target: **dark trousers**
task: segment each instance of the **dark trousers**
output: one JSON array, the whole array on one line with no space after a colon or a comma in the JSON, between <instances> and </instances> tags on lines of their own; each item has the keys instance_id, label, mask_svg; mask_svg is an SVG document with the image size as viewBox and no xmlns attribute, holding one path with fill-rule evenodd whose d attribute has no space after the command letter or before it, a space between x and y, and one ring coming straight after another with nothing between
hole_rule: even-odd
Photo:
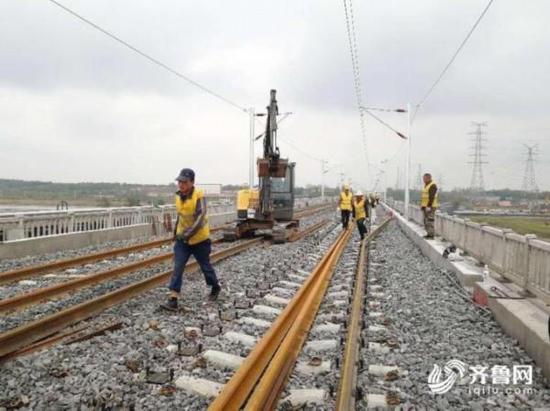
<instances>
[{"instance_id":1,"label":"dark trousers","mask_svg":"<svg viewBox=\"0 0 550 411\"><path fill-rule=\"evenodd\" d=\"M351 211L349 210L341 210L341 213L342 225L344 229L347 229L350 217Z\"/></svg>"},{"instance_id":2,"label":"dark trousers","mask_svg":"<svg viewBox=\"0 0 550 411\"><path fill-rule=\"evenodd\" d=\"M365 217L360 219L356 221L357 226L360 236L361 239L364 239L365 235L368 231L368 229L366 225L366 221Z\"/></svg>"},{"instance_id":3,"label":"dark trousers","mask_svg":"<svg viewBox=\"0 0 550 411\"><path fill-rule=\"evenodd\" d=\"M169 285L169 289L179 293L181 291L182 283L182 278L185 267L191 255L196 259L204 275L207 286L213 286L218 284L217 276L210 262L211 242L209 239L194 245L187 244L182 241L176 240L174 246L174 270Z\"/></svg>"},{"instance_id":4,"label":"dark trousers","mask_svg":"<svg viewBox=\"0 0 550 411\"><path fill-rule=\"evenodd\" d=\"M429 236L433 237L435 232L434 228L435 216L435 210L434 208L430 208L429 210L425 207L422 208L424 215L424 223L427 234Z\"/></svg>"}]
</instances>

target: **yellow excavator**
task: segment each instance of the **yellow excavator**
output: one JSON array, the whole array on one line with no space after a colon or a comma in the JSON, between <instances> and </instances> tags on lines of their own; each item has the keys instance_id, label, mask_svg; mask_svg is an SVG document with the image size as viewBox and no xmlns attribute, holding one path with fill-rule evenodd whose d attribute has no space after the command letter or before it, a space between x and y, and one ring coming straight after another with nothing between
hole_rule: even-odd
<instances>
[{"instance_id":1,"label":"yellow excavator","mask_svg":"<svg viewBox=\"0 0 550 411\"><path fill-rule=\"evenodd\" d=\"M277 243L285 242L291 230L297 229L299 222L293 218L295 189L295 179L294 175L295 163L281 157L277 145L277 123L278 107L276 97L276 90L270 90L270 102L267 108L267 115L266 130L263 136L263 157L257 159L257 165L259 181L259 189L252 188L240 190L237 195L237 220L234 226L225 230L223 234L224 240L233 241L239 238L257 235L264 235L272 237L273 241Z\"/></svg>"}]
</instances>

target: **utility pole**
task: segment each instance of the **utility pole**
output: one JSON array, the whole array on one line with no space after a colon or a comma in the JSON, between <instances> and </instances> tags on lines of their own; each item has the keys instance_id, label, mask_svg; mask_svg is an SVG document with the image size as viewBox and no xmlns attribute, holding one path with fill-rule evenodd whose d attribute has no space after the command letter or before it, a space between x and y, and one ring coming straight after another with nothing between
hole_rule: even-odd
<instances>
[{"instance_id":1,"label":"utility pole","mask_svg":"<svg viewBox=\"0 0 550 411\"><path fill-rule=\"evenodd\" d=\"M249 154L249 188L252 189L254 185L255 165L254 140L255 142L255 110L253 107L248 110L249 115L250 129Z\"/></svg>"},{"instance_id":2,"label":"utility pole","mask_svg":"<svg viewBox=\"0 0 550 411\"><path fill-rule=\"evenodd\" d=\"M324 176L328 171L327 167L327 163L328 161L324 159L321 159L321 200L324 204L325 196L325 189Z\"/></svg>"},{"instance_id":3,"label":"utility pole","mask_svg":"<svg viewBox=\"0 0 550 411\"><path fill-rule=\"evenodd\" d=\"M404 216L406 220L408 220L409 214L410 190L410 185L411 151L411 105L409 102L407 105L407 120L408 125L406 145L407 150L407 154L405 176L405 187Z\"/></svg>"},{"instance_id":4,"label":"utility pole","mask_svg":"<svg viewBox=\"0 0 550 411\"><path fill-rule=\"evenodd\" d=\"M475 131L468 134L475 136L472 139L473 144L471 148L472 152L469 156L473 157L473 161L467 163L473 165L470 188L473 192L480 193L485 191L482 165L488 163L482 159L487 156L482 152L486 147L482 144L487 140L483 137L486 133L481 129L488 126L486 122L472 122L472 125L476 127Z\"/></svg>"},{"instance_id":5,"label":"utility pole","mask_svg":"<svg viewBox=\"0 0 550 411\"><path fill-rule=\"evenodd\" d=\"M536 144L531 146L524 144L527 150L527 156L525 164L525 168L522 187L522 190L528 193L535 193L539 191L536 181L534 165L535 161L534 157L538 154L538 145Z\"/></svg>"}]
</instances>

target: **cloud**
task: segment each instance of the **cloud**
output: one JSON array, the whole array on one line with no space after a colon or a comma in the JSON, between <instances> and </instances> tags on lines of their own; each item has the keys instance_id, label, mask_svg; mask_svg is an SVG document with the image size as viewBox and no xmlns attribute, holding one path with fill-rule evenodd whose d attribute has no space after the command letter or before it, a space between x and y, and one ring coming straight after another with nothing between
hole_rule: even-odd
<instances>
[{"instance_id":1,"label":"cloud","mask_svg":"<svg viewBox=\"0 0 550 411\"><path fill-rule=\"evenodd\" d=\"M74 181L105 181L167 183L183 165L196 167L207 182L235 183L248 180L248 115L203 92L139 56L46 1L22 0L5 4L0 20L0 47L0 132L2 177ZM367 117L367 148L372 167L367 169L351 74L351 67L342 4L328 1L234 2L110 1L65 0L64 4L183 73L242 106L262 111L268 102L269 89L277 88L281 110L295 113L280 128L282 154L298 162L297 177L299 184L321 182L320 157L338 165L324 179L332 185L339 182L341 170L360 186L377 179L377 167L385 168L388 183L394 185L399 163L403 174L404 153L401 140ZM468 136L471 121L489 121L487 185L520 187L524 155L522 141L541 141L537 172L540 187L550 189L547 138L546 102L550 96L546 85L550 68L547 1L539 0L520 5L514 2L496 1L454 64L419 113L412 129L413 176L417 165L443 175L446 187L469 185ZM370 106L402 107L408 102L416 103L436 78L485 5L473 0L457 2L391 0L384 2L354 2L364 100ZM382 114L396 129L407 131L406 115Z\"/></svg>"}]
</instances>

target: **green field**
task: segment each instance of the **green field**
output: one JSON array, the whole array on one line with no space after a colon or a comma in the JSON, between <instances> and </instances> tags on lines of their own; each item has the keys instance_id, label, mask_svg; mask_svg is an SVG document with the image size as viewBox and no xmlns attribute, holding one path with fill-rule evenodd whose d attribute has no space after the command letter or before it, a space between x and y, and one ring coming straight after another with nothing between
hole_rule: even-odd
<instances>
[{"instance_id":1,"label":"green field","mask_svg":"<svg viewBox=\"0 0 550 411\"><path fill-rule=\"evenodd\" d=\"M471 220L479 223L482 222L494 226L505 228L509 228L520 234L534 234L541 238L550 239L550 218L534 217L517 217L495 216L468 216Z\"/></svg>"}]
</instances>

